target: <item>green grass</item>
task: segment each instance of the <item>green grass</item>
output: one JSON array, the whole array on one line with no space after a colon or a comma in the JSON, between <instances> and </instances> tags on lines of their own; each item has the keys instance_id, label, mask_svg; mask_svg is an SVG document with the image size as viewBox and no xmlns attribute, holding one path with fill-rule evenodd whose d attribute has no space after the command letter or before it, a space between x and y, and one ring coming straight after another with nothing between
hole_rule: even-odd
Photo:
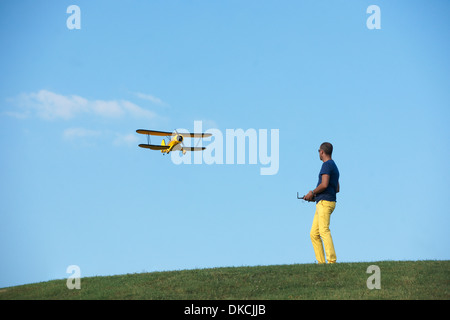
<instances>
[{"instance_id":1,"label":"green grass","mask_svg":"<svg viewBox=\"0 0 450 320\"><path fill-rule=\"evenodd\" d=\"M336 299L433 299L448 300L450 296L449 290L450 280L450 261L381 261L362 263L340 263L332 265L301 264L246 267L235 267L159 272L81 278L81 290L69 290L66 286L66 279L25 285L0 289L0 299L152 299L203 300L228 299L235 300L250 299L259 300ZM366 273L368 265L377 265L381 271L381 289L369 290L366 285L367 278L371 275Z\"/></svg>"}]
</instances>

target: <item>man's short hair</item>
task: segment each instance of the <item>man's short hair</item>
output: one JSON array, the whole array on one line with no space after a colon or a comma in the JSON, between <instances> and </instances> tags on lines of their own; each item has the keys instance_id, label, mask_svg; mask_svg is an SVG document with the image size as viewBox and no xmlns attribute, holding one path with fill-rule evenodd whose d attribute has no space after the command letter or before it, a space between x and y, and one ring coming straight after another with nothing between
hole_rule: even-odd
<instances>
[{"instance_id":1,"label":"man's short hair","mask_svg":"<svg viewBox=\"0 0 450 320\"><path fill-rule=\"evenodd\" d=\"M321 144L320 149L324 151L324 153L330 156L331 156L333 151L333 147L332 144L328 142L325 142Z\"/></svg>"}]
</instances>

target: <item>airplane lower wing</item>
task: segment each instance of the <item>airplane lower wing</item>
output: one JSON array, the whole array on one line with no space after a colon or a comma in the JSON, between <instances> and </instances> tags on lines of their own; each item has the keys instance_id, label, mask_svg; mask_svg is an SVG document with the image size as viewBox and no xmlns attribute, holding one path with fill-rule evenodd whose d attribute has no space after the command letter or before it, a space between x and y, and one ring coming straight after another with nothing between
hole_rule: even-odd
<instances>
[{"instance_id":1,"label":"airplane lower wing","mask_svg":"<svg viewBox=\"0 0 450 320\"><path fill-rule=\"evenodd\" d=\"M144 148L150 149L153 150L166 150L170 148L170 146L155 145L145 144L139 144L139 147Z\"/></svg>"},{"instance_id":2,"label":"airplane lower wing","mask_svg":"<svg viewBox=\"0 0 450 320\"><path fill-rule=\"evenodd\" d=\"M210 137L213 135L210 133L182 133L184 132L178 134L181 135L185 137L196 138L203 138Z\"/></svg>"},{"instance_id":3,"label":"airplane lower wing","mask_svg":"<svg viewBox=\"0 0 450 320\"><path fill-rule=\"evenodd\" d=\"M183 147L182 150L185 151L201 151L206 149L206 147Z\"/></svg>"}]
</instances>

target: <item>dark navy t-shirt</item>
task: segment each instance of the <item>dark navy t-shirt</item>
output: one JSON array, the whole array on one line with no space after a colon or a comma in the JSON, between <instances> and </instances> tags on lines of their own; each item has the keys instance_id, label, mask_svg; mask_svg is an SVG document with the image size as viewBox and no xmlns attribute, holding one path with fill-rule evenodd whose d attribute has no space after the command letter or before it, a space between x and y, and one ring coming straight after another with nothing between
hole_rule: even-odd
<instances>
[{"instance_id":1,"label":"dark navy t-shirt","mask_svg":"<svg viewBox=\"0 0 450 320\"><path fill-rule=\"evenodd\" d=\"M315 199L317 203L321 200L336 201L336 197L337 189L339 178L339 171L334 161L329 159L328 161L324 162L321 168L319 175L319 180L317 186L321 185L322 179L322 174L326 174L330 176L329 186L326 188L324 192L317 194Z\"/></svg>"}]
</instances>

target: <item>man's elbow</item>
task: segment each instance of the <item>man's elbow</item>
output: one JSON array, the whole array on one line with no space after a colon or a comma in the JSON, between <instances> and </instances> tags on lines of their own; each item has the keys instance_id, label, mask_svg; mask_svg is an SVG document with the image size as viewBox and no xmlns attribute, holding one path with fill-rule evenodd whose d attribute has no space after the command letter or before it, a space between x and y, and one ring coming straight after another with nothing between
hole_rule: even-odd
<instances>
[{"instance_id":1,"label":"man's elbow","mask_svg":"<svg viewBox=\"0 0 450 320\"><path fill-rule=\"evenodd\" d=\"M320 189L322 193L324 191L328 188L328 184L323 183L320 185Z\"/></svg>"}]
</instances>

